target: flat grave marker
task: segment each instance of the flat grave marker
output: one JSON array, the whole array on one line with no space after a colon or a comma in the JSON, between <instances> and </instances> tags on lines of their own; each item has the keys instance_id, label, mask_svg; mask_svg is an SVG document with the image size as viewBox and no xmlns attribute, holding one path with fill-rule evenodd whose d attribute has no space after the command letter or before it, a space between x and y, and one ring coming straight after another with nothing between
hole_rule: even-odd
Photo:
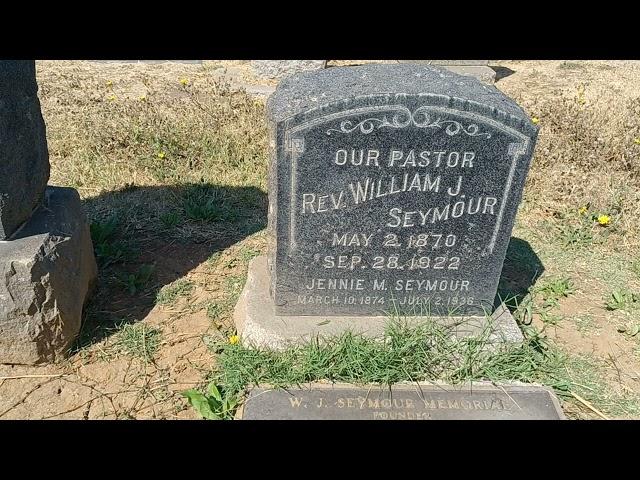
<instances>
[{"instance_id":1,"label":"flat grave marker","mask_svg":"<svg viewBox=\"0 0 640 480\"><path fill-rule=\"evenodd\" d=\"M424 384L396 384L392 388L377 386L366 387L343 384L312 384L304 388L283 389L252 388L239 416L245 420L465 420L561 420L565 418L555 394L547 387L528 385L502 385L498 386L483 382L459 386Z\"/></svg>"}]
</instances>

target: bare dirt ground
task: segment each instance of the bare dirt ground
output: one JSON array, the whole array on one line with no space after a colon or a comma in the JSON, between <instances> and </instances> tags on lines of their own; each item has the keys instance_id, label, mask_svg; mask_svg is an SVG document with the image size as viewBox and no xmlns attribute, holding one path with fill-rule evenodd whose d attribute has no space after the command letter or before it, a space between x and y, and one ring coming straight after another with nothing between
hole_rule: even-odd
<instances>
[{"instance_id":1,"label":"bare dirt ground","mask_svg":"<svg viewBox=\"0 0 640 480\"><path fill-rule=\"evenodd\" d=\"M199 419L179 392L203 384L216 361L211 341L233 334L232 309L245 278L247 261L266 249L263 206L266 193L264 161L254 164L254 153L242 153L247 162L231 167L216 160L240 147L197 151L191 158L204 163L189 170L190 179L237 189L256 189L259 207L247 206L247 221L231 231L207 230L199 222L172 220L167 191L155 191L182 175L181 165L158 171L135 149L118 145L119 114L129 114L132 105L162 96L154 113L160 123L171 116L171 105L188 97L197 103L213 93L207 89L195 93L195 86L225 76L239 88L272 86L253 77L246 61L213 61L202 64L114 64L38 61L38 77L44 117L47 122L52 168L51 183L79 188L92 222L102 221L114 212L122 219L122 237L138 236L140 241L131 248L138 253L134 261L102 267L96 298L89 307L83 337L70 356L57 364L37 367L0 365L0 419L127 419ZM558 137L558 123L573 121L550 116L543 100L577 99L578 107L594 107L606 122L618 124L629 144L640 135L636 123L615 116L610 110L621 99L635 100L640 93L640 62L491 61L498 71L497 87L517 100L530 115L540 118L541 133L537 154L513 236L522 241L522 252L516 251L507 260L503 281L510 292L538 288L530 321L576 359L573 371L584 387L579 397L562 401L570 418L640 418L640 335L630 335L638 322L631 305L611 310L605 307L615 289L640 291L640 269L634 266L639 257L636 210L640 196L630 178L640 162L640 151L627 149L619 155L629 164L627 177L613 171L607 180L604 167L592 178L587 167L577 167L589 155L575 146L557 153L554 146L567 139ZM97 131L85 145L76 142L82 128L96 128L88 119L94 104L105 108L123 108L103 118L113 118L114 125L107 139ZM609 230L585 224L579 215L562 217L586 204L599 213L617 212ZM127 290L122 288L122 273L136 274L141 265L155 265L154 275L148 284ZM542 306L550 286L564 277L571 279L570 293L560 295L555 304ZM149 139L151 161L172 156L171 141ZM575 248L560 246L565 236L586 234L586 240ZM153 218L137 214L131 206L146 204L158 209ZM233 201L246 202L247 191L225 190L222 194ZM589 142L611 145L614 133L604 132ZM578 227L568 232L558 229L565 220ZM536 263L522 275L522 260ZM238 124L214 128L235 128L233 135L243 135ZM361 61L331 61L329 65L357 64ZM203 121L202 130L214 127ZM171 136L170 124L162 133ZM256 113L263 108L258 97ZM254 108L245 102L239 108Z\"/></svg>"}]
</instances>

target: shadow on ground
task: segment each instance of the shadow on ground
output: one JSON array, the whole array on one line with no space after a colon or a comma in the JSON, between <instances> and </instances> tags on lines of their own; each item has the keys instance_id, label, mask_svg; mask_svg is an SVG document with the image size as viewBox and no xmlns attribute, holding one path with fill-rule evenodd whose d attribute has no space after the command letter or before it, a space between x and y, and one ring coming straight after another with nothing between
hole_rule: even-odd
<instances>
[{"instance_id":1,"label":"shadow on ground","mask_svg":"<svg viewBox=\"0 0 640 480\"><path fill-rule=\"evenodd\" d=\"M499 282L496 303L500 303L500 300L504 301L509 308L513 310L527 294L531 288L544 271L544 267L540 259L527 241L515 237L511 237Z\"/></svg>"},{"instance_id":2,"label":"shadow on ground","mask_svg":"<svg viewBox=\"0 0 640 480\"><path fill-rule=\"evenodd\" d=\"M517 72L509 68L500 66L490 66L490 68L491 68L496 72L495 81L496 82L513 74Z\"/></svg>"},{"instance_id":3,"label":"shadow on ground","mask_svg":"<svg viewBox=\"0 0 640 480\"><path fill-rule=\"evenodd\" d=\"M117 331L118 326L143 320L155 305L158 292L165 286L179 279L214 255L266 227L267 209L267 194L256 187L235 187L199 183L176 186L138 187L133 186L101 194L83 201L91 226L93 243L99 270L97 287L85 308L84 321L81 333L73 348L72 352L102 340Z\"/></svg>"}]
</instances>

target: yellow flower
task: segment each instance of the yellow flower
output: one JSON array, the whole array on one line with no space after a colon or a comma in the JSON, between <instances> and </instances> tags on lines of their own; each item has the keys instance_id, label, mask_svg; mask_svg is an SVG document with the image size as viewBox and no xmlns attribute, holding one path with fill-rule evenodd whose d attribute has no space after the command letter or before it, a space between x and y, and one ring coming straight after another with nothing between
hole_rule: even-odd
<instances>
[{"instance_id":1,"label":"yellow flower","mask_svg":"<svg viewBox=\"0 0 640 480\"><path fill-rule=\"evenodd\" d=\"M640 137L634 139L634 143L640 145Z\"/></svg>"},{"instance_id":2,"label":"yellow flower","mask_svg":"<svg viewBox=\"0 0 640 480\"><path fill-rule=\"evenodd\" d=\"M538 117L532 117L532 119L531 120L533 124L537 125L540 121Z\"/></svg>"},{"instance_id":3,"label":"yellow flower","mask_svg":"<svg viewBox=\"0 0 640 480\"><path fill-rule=\"evenodd\" d=\"M229 343L232 345L238 344L240 340L240 337L237 335L233 335L229 337Z\"/></svg>"},{"instance_id":4,"label":"yellow flower","mask_svg":"<svg viewBox=\"0 0 640 480\"><path fill-rule=\"evenodd\" d=\"M587 212L588 208L585 206L582 207L578 210L579 214L583 215Z\"/></svg>"},{"instance_id":5,"label":"yellow flower","mask_svg":"<svg viewBox=\"0 0 640 480\"><path fill-rule=\"evenodd\" d=\"M157 157L161 159L164 159L166 155L164 151L160 151L162 152L157 153Z\"/></svg>"},{"instance_id":6,"label":"yellow flower","mask_svg":"<svg viewBox=\"0 0 640 480\"><path fill-rule=\"evenodd\" d=\"M610 222L610 217L607 215L599 215L597 219L599 224L605 226L603 225L608 225Z\"/></svg>"},{"instance_id":7,"label":"yellow flower","mask_svg":"<svg viewBox=\"0 0 640 480\"><path fill-rule=\"evenodd\" d=\"M114 95L110 95L108 98L109 101L114 101L116 100L116 96Z\"/></svg>"},{"instance_id":8,"label":"yellow flower","mask_svg":"<svg viewBox=\"0 0 640 480\"><path fill-rule=\"evenodd\" d=\"M189 80L188 79L183 77L179 80L181 85L184 86L186 86L189 82Z\"/></svg>"},{"instance_id":9,"label":"yellow flower","mask_svg":"<svg viewBox=\"0 0 640 480\"><path fill-rule=\"evenodd\" d=\"M110 80L108 80L107 82L106 80L106 85L107 87L111 87L113 84L114 83Z\"/></svg>"},{"instance_id":10,"label":"yellow flower","mask_svg":"<svg viewBox=\"0 0 640 480\"><path fill-rule=\"evenodd\" d=\"M139 99L141 101L146 101L146 96L142 95L144 96L140 96Z\"/></svg>"}]
</instances>

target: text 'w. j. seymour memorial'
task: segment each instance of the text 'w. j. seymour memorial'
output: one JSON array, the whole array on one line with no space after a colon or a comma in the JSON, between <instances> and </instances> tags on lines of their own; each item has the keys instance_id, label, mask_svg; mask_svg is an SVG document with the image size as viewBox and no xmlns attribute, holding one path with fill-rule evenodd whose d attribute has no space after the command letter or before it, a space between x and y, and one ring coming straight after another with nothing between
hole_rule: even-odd
<instances>
[{"instance_id":1,"label":"text 'w. j. seymour memorial'","mask_svg":"<svg viewBox=\"0 0 640 480\"><path fill-rule=\"evenodd\" d=\"M279 348L291 340L349 330L373 333L381 330L390 313L424 317L486 317L497 310L505 311L496 300L497 286L538 131L520 107L494 87L470 78L422 65L402 64L336 68L300 74L285 79L268 101L267 111L271 130L270 147L269 224L270 242L268 256L254 259L235 315L238 329L246 343Z\"/></svg>"}]
</instances>

